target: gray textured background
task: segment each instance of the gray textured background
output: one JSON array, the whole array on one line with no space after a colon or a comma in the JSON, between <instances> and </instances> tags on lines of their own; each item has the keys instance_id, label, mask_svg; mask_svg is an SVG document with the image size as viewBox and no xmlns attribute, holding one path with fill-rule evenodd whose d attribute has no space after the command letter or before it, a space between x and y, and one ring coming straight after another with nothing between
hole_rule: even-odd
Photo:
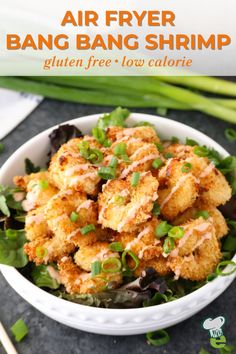
<instances>
[{"instance_id":1,"label":"gray textured background","mask_svg":"<svg viewBox=\"0 0 236 354\"><path fill-rule=\"evenodd\" d=\"M46 317L32 307L21 298L9 287L4 278L0 274L0 319L7 330L19 317L23 318L29 327L29 335L22 343L16 344L19 354L67 354L94 353L99 354L118 353L129 353L142 354L140 353L198 354L201 346L213 353L218 352L210 348L208 334L200 325L205 318L223 315L226 319L226 324L224 328L224 333L229 343L236 344L236 335L235 316L236 302L235 291L236 287L235 282L215 301L196 315L182 323L168 329L171 339L170 343L163 347L152 347L147 345L144 335L125 337L103 336L91 334L69 328L62 325ZM0 155L0 165L20 146L30 138L49 127L62 122L66 120L90 114L111 111L110 107L99 107L65 103L52 100L45 100L26 120L4 139L5 149L4 153ZM235 154L236 143L228 143L224 136L224 129L231 126L226 123L195 112L179 112L169 111L168 118L185 123L207 134L228 150L231 154ZM156 114L154 109L136 110L134 111ZM174 130L173 135L178 136L178 132ZM0 346L0 354L5 352Z\"/></svg>"}]
</instances>

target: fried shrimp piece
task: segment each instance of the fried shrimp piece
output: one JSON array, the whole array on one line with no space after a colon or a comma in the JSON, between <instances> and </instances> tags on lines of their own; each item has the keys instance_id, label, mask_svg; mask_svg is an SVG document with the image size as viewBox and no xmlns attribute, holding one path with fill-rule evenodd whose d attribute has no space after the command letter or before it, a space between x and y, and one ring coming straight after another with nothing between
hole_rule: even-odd
<instances>
[{"instance_id":1,"label":"fried shrimp piece","mask_svg":"<svg viewBox=\"0 0 236 354\"><path fill-rule=\"evenodd\" d=\"M82 230L86 225L93 224L95 227L97 223L97 206L95 202L87 199L86 194L68 189L60 192L50 200L45 208L45 217L49 227L58 239L63 240L67 240L74 243L77 246L88 245L93 243L97 240L96 233L94 230L83 235ZM75 219L71 218L72 212L75 216Z\"/></svg>"},{"instance_id":2,"label":"fried shrimp piece","mask_svg":"<svg viewBox=\"0 0 236 354\"><path fill-rule=\"evenodd\" d=\"M44 207L39 207L27 213L25 219L25 224L26 238L31 241L42 238L44 238L48 237L49 230L44 214Z\"/></svg>"},{"instance_id":3,"label":"fried shrimp piece","mask_svg":"<svg viewBox=\"0 0 236 354\"><path fill-rule=\"evenodd\" d=\"M104 227L110 228L119 232L130 232L138 228L140 224L144 222L150 218L154 202L157 198L157 194L158 182L156 178L154 178L150 172L145 172L140 174L140 178L136 187L132 187L131 182L131 175L125 180L110 180L104 185L102 193L100 193L98 198L99 214L98 222Z\"/></svg>"},{"instance_id":4,"label":"fried shrimp piece","mask_svg":"<svg viewBox=\"0 0 236 354\"><path fill-rule=\"evenodd\" d=\"M173 158L168 160L167 164L161 169L158 176L158 180L160 184L160 188L158 190L158 200L160 207L162 215L168 220L174 220L176 216L193 205L198 195L198 182L195 176L190 172L186 173L182 171L182 163L177 159Z\"/></svg>"},{"instance_id":5,"label":"fried shrimp piece","mask_svg":"<svg viewBox=\"0 0 236 354\"><path fill-rule=\"evenodd\" d=\"M191 171L194 176L199 180L199 190L200 198L203 202L213 206L218 206L227 202L231 198L232 192L231 188L229 184L224 176L215 166L213 162L210 162L208 158L204 157L200 157L194 153L196 147L188 146L178 144L174 144L165 149L166 151L171 153L177 158L181 159L182 163L191 163Z\"/></svg>"},{"instance_id":6,"label":"fried shrimp piece","mask_svg":"<svg viewBox=\"0 0 236 354\"><path fill-rule=\"evenodd\" d=\"M44 238L39 238L32 241L24 245L24 251L28 256L30 261L33 261L36 265L43 264L47 264L51 262L55 262L61 259L61 257L68 255L75 250L75 246L72 242L65 240L61 240L53 235L52 237Z\"/></svg>"},{"instance_id":7,"label":"fried shrimp piece","mask_svg":"<svg viewBox=\"0 0 236 354\"><path fill-rule=\"evenodd\" d=\"M157 142L155 143L160 143L160 140L156 133L155 129L150 126L143 126L131 128L125 128L113 126L107 129L107 138L113 142L117 141L118 142L129 141L127 140L133 139L133 140L137 139L143 142L152 143Z\"/></svg>"},{"instance_id":8,"label":"fried shrimp piece","mask_svg":"<svg viewBox=\"0 0 236 354\"><path fill-rule=\"evenodd\" d=\"M119 286L122 282L122 277L121 273L100 273L99 275L92 277L91 273L86 272L78 267L73 261L71 257L63 257L58 263L59 273L61 281L64 285L68 293L73 294L86 294L90 293L92 294L104 291L107 287L111 288L115 288Z\"/></svg>"},{"instance_id":9,"label":"fried shrimp piece","mask_svg":"<svg viewBox=\"0 0 236 354\"><path fill-rule=\"evenodd\" d=\"M141 260L139 265L137 269L135 270L134 275L137 277L141 276L143 270L144 270L150 267L155 269L160 276L165 276L171 273L172 273L172 271L169 266L168 263L167 258L166 258L161 255L159 255L159 256L149 260L145 261L146 260Z\"/></svg>"},{"instance_id":10,"label":"fried shrimp piece","mask_svg":"<svg viewBox=\"0 0 236 354\"><path fill-rule=\"evenodd\" d=\"M187 209L184 213L180 215L174 220L173 224L175 225L179 225L197 217L198 213L201 211L207 211L210 217L212 218L215 229L217 239L219 239L228 234L228 227L224 217L220 211L217 208L209 206L206 206L198 201L192 208Z\"/></svg>"},{"instance_id":11,"label":"fried shrimp piece","mask_svg":"<svg viewBox=\"0 0 236 354\"><path fill-rule=\"evenodd\" d=\"M52 183L48 172L40 172L24 176L16 176L14 179L14 183L19 187L27 191L26 199L22 203L23 208L27 211L29 211L38 207L45 205L58 191L57 189Z\"/></svg>"},{"instance_id":12,"label":"fried shrimp piece","mask_svg":"<svg viewBox=\"0 0 236 354\"><path fill-rule=\"evenodd\" d=\"M199 218L182 225L183 226L185 234L180 240L176 241L176 246L168 258L168 264L172 270L176 273L176 278L181 277L185 279L200 281L205 279L209 274L213 272L221 257L220 246L215 234L215 230L212 221Z\"/></svg>"},{"instance_id":13,"label":"fried shrimp piece","mask_svg":"<svg viewBox=\"0 0 236 354\"><path fill-rule=\"evenodd\" d=\"M75 263L82 269L89 272L91 271L91 264L96 261L102 261L107 259L111 257L119 258L119 253L113 251L109 249L109 243L105 242L97 242L90 246L80 247L80 248L76 253L74 257Z\"/></svg>"},{"instance_id":14,"label":"fried shrimp piece","mask_svg":"<svg viewBox=\"0 0 236 354\"><path fill-rule=\"evenodd\" d=\"M90 148L99 150L101 146L96 140L91 137L86 137L82 138L78 138L72 139L61 147L56 154L52 157L50 165L49 170L50 175L56 186L60 189L67 189L72 188L79 191L84 192L90 195L96 195L98 191L98 183L100 182L100 178L98 175L98 166L92 163L88 160L81 156L79 147L82 142L87 142Z\"/></svg>"},{"instance_id":15,"label":"fried shrimp piece","mask_svg":"<svg viewBox=\"0 0 236 354\"><path fill-rule=\"evenodd\" d=\"M155 159L160 158L160 154L155 144L151 143L145 143L139 140L135 139L130 139L125 142L126 154L126 160L120 156L118 158L118 165L116 170L116 174L117 178L124 178L131 173L136 171L143 172L148 171L152 168L152 164ZM106 150L104 161L104 165L108 165L113 157L115 152L116 146L120 144L119 142L114 142L110 148Z\"/></svg>"}]
</instances>

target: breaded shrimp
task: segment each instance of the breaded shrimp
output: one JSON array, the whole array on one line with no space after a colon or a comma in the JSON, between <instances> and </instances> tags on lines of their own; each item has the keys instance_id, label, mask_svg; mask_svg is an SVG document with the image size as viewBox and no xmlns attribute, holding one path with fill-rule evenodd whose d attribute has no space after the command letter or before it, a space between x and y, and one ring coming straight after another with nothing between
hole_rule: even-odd
<instances>
[{"instance_id":1,"label":"breaded shrimp","mask_svg":"<svg viewBox=\"0 0 236 354\"><path fill-rule=\"evenodd\" d=\"M49 230L44 214L44 207L39 207L27 213L25 219L25 224L26 238L31 241L35 240L39 238L43 238L48 237Z\"/></svg>"},{"instance_id":2,"label":"breaded shrimp","mask_svg":"<svg viewBox=\"0 0 236 354\"><path fill-rule=\"evenodd\" d=\"M137 229L139 225L147 220L151 217L151 213L154 201L157 199L157 194L158 182L156 178L151 175L151 172L140 173L140 179L136 187L132 187L131 182L131 175L125 180L109 180L103 187L103 192L99 194L98 200L99 214L98 222L104 227L110 228L119 232L130 232Z\"/></svg>"},{"instance_id":3,"label":"breaded shrimp","mask_svg":"<svg viewBox=\"0 0 236 354\"><path fill-rule=\"evenodd\" d=\"M207 211L210 217L212 218L215 229L217 239L219 239L228 234L228 227L224 217L218 209L214 207L208 206L205 205L198 201L197 201L192 208L187 209L184 213L180 215L174 220L173 224L175 225L179 225L186 222L191 220L192 219L196 218L198 212L201 211Z\"/></svg>"},{"instance_id":4,"label":"breaded shrimp","mask_svg":"<svg viewBox=\"0 0 236 354\"><path fill-rule=\"evenodd\" d=\"M65 189L72 188L79 191L84 192L90 195L96 195L98 190L98 183L100 182L100 178L98 175L98 166L92 163L88 160L81 156L79 148L80 143L86 141L89 143L90 148L100 149L101 145L92 137L86 137L82 138L78 138L72 139L61 147L58 151L52 158L50 165L49 170L50 175L56 186L60 189Z\"/></svg>"},{"instance_id":5,"label":"breaded shrimp","mask_svg":"<svg viewBox=\"0 0 236 354\"><path fill-rule=\"evenodd\" d=\"M111 257L119 258L119 253L113 251L109 249L109 243L105 242L97 242L93 244L93 245L81 247L80 248L76 253L74 257L75 263L82 269L89 272L91 271L91 264L96 261L102 261Z\"/></svg>"},{"instance_id":6,"label":"breaded shrimp","mask_svg":"<svg viewBox=\"0 0 236 354\"><path fill-rule=\"evenodd\" d=\"M176 247L170 254L168 258L168 264L172 270L176 273L176 278L181 277L185 279L200 281L205 279L208 275L212 273L221 258L220 246L215 234L215 229L211 220L204 220L202 217L182 225L183 226L185 234L180 240L176 241Z\"/></svg>"},{"instance_id":7,"label":"breaded shrimp","mask_svg":"<svg viewBox=\"0 0 236 354\"><path fill-rule=\"evenodd\" d=\"M139 265L137 269L135 270L134 275L137 277L141 276L142 271L145 270L150 267L155 269L160 276L165 276L171 273L172 273L172 271L169 266L168 263L167 258L164 257L160 254L159 256L146 261L147 260L141 260Z\"/></svg>"},{"instance_id":8,"label":"breaded shrimp","mask_svg":"<svg viewBox=\"0 0 236 354\"><path fill-rule=\"evenodd\" d=\"M97 239L95 230L84 235L80 232L82 228L89 224L97 225L97 206L95 202L87 199L86 194L69 189L60 192L49 201L45 209L45 217L49 227L58 239L63 240L71 241L77 246L88 245L94 243ZM77 220L71 221L71 212L77 213Z\"/></svg>"},{"instance_id":9,"label":"breaded shrimp","mask_svg":"<svg viewBox=\"0 0 236 354\"><path fill-rule=\"evenodd\" d=\"M43 264L47 264L51 262L55 262L62 258L61 257L69 255L72 252L74 252L75 248L74 244L72 242L65 240L61 240L53 235L51 238L39 238L24 245L24 251L28 256L30 261L33 261L36 265Z\"/></svg>"},{"instance_id":10,"label":"breaded shrimp","mask_svg":"<svg viewBox=\"0 0 236 354\"><path fill-rule=\"evenodd\" d=\"M162 168L159 173L158 180L160 184L160 188L158 190L158 202L160 206L161 210L161 214L168 220L174 220L176 216L193 205L198 195L198 182L194 175L190 172L186 173L182 171L182 163L177 159L173 158L173 159L168 160L167 164Z\"/></svg>"},{"instance_id":11,"label":"breaded shrimp","mask_svg":"<svg viewBox=\"0 0 236 354\"><path fill-rule=\"evenodd\" d=\"M122 155L118 160L118 165L116 171L116 178L125 178L131 173L136 171L143 172L148 171L152 168L152 164L155 159L160 158L160 154L156 146L152 143L145 143L139 140L135 139L130 139L125 142L126 152L128 160L127 161L122 159ZM109 165L111 160L114 155L115 148L119 143L115 142L109 149L106 149L104 160L104 165Z\"/></svg>"},{"instance_id":12,"label":"breaded shrimp","mask_svg":"<svg viewBox=\"0 0 236 354\"><path fill-rule=\"evenodd\" d=\"M111 288L115 288L119 286L122 282L122 277L121 273L102 273L94 277L92 277L91 273L86 272L78 267L73 261L71 257L63 257L58 263L59 273L62 284L66 287L67 292L71 294L86 294L91 293L91 294L100 292L106 290L107 287Z\"/></svg>"},{"instance_id":13,"label":"breaded shrimp","mask_svg":"<svg viewBox=\"0 0 236 354\"><path fill-rule=\"evenodd\" d=\"M38 207L43 206L58 192L57 188L53 186L51 182L50 177L48 172L41 172L23 176L17 176L14 178L14 182L19 188L26 189L27 193L26 198L22 203L23 208L27 211L29 211Z\"/></svg>"},{"instance_id":14,"label":"breaded shrimp","mask_svg":"<svg viewBox=\"0 0 236 354\"><path fill-rule=\"evenodd\" d=\"M109 127L107 130L107 138L113 142L118 141L116 142L124 141L132 139L138 139L142 141L142 142L153 143L155 142L160 143L160 140L156 133L155 129L149 126L143 126L139 127L130 128L114 127Z\"/></svg>"}]
</instances>

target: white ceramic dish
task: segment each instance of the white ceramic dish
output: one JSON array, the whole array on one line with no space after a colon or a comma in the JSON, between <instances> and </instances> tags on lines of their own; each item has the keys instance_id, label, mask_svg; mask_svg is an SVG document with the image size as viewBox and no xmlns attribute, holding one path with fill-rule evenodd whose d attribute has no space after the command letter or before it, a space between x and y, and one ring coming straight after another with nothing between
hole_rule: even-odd
<instances>
[{"instance_id":1,"label":"white ceramic dish","mask_svg":"<svg viewBox=\"0 0 236 354\"><path fill-rule=\"evenodd\" d=\"M169 303L146 308L130 309L107 309L97 308L76 304L56 297L37 287L21 275L16 269L6 266L1 266L2 273L12 288L28 302L43 313L59 322L72 327L90 332L109 335L128 335L144 333L150 331L168 327L184 320L199 311L211 302L223 292L230 284L233 280L235 275L223 277L219 277L196 291L184 297ZM0 183L5 184L11 184L13 176L24 173L24 159L28 157L37 164L42 165L46 158L49 144L48 135L55 127L53 127L31 139L16 151L3 166L0 171ZM155 125L161 138L170 138L172 135L177 136L184 141L188 137L215 149L223 156L229 155L224 149L211 139L198 131L183 124L160 117L133 113L128 121L128 124L140 121L147 121ZM84 133L89 133L100 115L94 115L65 122L76 125ZM236 260L236 255L233 260Z\"/></svg>"}]
</instances>

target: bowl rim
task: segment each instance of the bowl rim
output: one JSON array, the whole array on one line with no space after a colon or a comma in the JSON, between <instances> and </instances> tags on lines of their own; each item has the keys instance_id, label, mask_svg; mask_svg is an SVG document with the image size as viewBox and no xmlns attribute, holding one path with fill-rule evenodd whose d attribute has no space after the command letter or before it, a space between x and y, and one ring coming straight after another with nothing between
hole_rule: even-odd
<instances>
[{"instance_id":1,"label":"bowl rim","mask_svg":"<svg viewBox=\"0 0 236 354\"><path fill-rule=\"evenodd\" d=\"M93 315L99 315L105 310L108 315L126 314L133 315L140 311L144 314L152 313L156 309L164 309L168 311L174 307L179 305L188 300L193 300L200 297L206 292L210 292L218 284L220 289L226 290L227 286L231 283L236 276L236 273L227 276L228 284L225 288L224 283L224 277L218 277L208 283L188 294L180 298L173 301L148 307L120 309L102 308L79 304L57 297L49 292L38 287L25 277L14 267L4 265L0 265L0 269L7 282L9 274L11 278L16 276L22 284L23 288L27 287L29 291L33 293L37 292L40 298L44 298L45 301L53 301L62 306L65 306L69 309L80 309L84 311L93 313ZM60 123L49 128L36 135L27 141L16 150L6 161L0 169L0 184L3 175L6 173L12 162L22 155L22 151L33 143L35 143L43 137L49 134L52 130L56 129L59 125L70 124L75 124L80 129L79 125L88 122L88 120L92 122L102 116L105 113L99 113L80 117ZM190 134L192 133L203 139L208 141L208 145L215 148L222 155L226 157L230 154L220 145L211 138L196 129L177 121L166 118L144 113L138 113L132 112L127 120L127 124L134 119L143 120L154 119L158 122L170 124L174 124L176 128L187 129ZM236 261L236 253L231 260ZM10 284L17 293L18 291ZM19 292L21 296L23 295Z\"/></svg>"}]
</instances>

